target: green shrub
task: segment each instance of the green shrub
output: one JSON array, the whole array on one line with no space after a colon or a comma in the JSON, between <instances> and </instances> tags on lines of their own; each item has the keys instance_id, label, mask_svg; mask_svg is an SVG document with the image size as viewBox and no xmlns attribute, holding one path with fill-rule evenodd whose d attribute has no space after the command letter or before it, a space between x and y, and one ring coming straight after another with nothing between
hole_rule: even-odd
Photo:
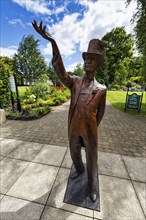
<instances>
[{"instance_id":1,"label":"green shrub","mask_svg":"<svg viewBox=\"0 0 146 220\"><path fill-rule=\"evenodd\" d=\"M121 86L116 84L114 85L115 84L111 85L111 89L109 90L114 91L122 89L121 88Z\"/></svg>"},{"instance_id":2,"label":"green shrub","mask_svg":"<svg viewBox=\"0 0 146 220\"><path fill-rule=\"evenodd\" d=\"M67 101L67 98L63 95L59 95L55 98L58 99L61 103Z\"/></svg>"},{"instance_id":3,"label":"green shrub","mask_svg":"<svg viewBox=\"0 0 146 220\"><path fill-rule=\"evenodd\" d=\"M69 89L65 88L63 91L63 94L67 97L65 98L69 98L71 95L71 93Z\"/></svg>"},{"instance_id":4,"label":"green shrub","mask_svg":"<svg viewBox=\"0 0 146 220\"><path fill-rule=\"evenodd\" d=\"M38 99L37 100L37 105L40 106L44 106L46 103L46 101L40 98Z\"/></svg>"},{"instance_id":5,"label":"green shrub","mask_svg":"<svg viewBox=\"0 0 146 220\"><path fill-rule=\"evenodd\" d=\"M50 98L47 100L47 104L51 106L54 106L55 104L54 100Z\"/></svg>"},{"instance_id":6,"label":"green shrub","mask_svg":"<svg viewBox=\"0 0 146 220\"><path fill-rule=\"evenodd\" d=\"M141 89L141 85L138 85L137 83L136 87L137 89Z\"/></svg>"},{"instance_id":7,"label":"green shrub","mask_svg":"<svg viewBox=\"0 0 146 220\"><path fill-rule=\"evenodd\" d=\"M27 107L26 105L24 109L24 105L22 111L23 112L19 112L17 111L15 112L11 111L11 110L6 112L6 117L16 120L14 119L24 119L37 118L41 116L46 115L49 111L50 113L51 109L49 105L44 106L42 107L30 108L30 105L27 105Z\"/></svg>"},{"instance_id":8,"label":"green shrub","mask_svg":"<svg viewBox=\"0 0 146 220\"><path fill-rule=\"evenodd\" d=\"M48 84L46 83L39 82L37 83L33 86L32 86L31 90L32 94L33 94L38 98L43 98L49 94L50 93L50 89Z\"/></svg>"},{"instance_id":9,"label":"green shrub","mask_svg":"<svg viewBox=\"0 0 146 220\"><path fill-rule=\"evenodd\" d=\"M59 105L60 104L60 100L56 98L53 99L53 100L55 104L55 105Z\"/></svg>"},{"instance_id":10,"label":"green shrub","mask_svg":"<svg viewBox=\"0 0 146 220\"><path fill-rule=\"evenodd\" d=\"M143 83L144 79L143 80L143 76L134 76L136 77L132 77L131 76L130 81L137 83Z\"/></svg>"},{"instance_id":11,"label":"green shrub","mask_svg":"<svg viewBox=\"0 0 146 220\"><path fill-rule=\"evenodd\" d=\"M17 119L21 117L22 116L22 112L16 111L17 112L10 111L6 111L6 117L12 117L13 119Z\"/></svg>"},{"instance_id":12,"label":"green shrub","mask_svg":"<svg viewBox=\"0 0 146 220\"><path fill-rule=\"evenodd\" d=\"M31 108L35 108L37 106L34 104L22 104L21 107L23 110L30 110Z\"/></svg>"},{"instance_id":13,"label":"green shrub","mask_svg":"<svg viewBox=\"0 0 146 220\"><path fill-rule=\"evenodd\" d=\"M128 82L127 80L126 87L131 87L136 86L136 83L129 80Z\"/></svg>"},{"instance_id":14,"label":"green shrub","mask_svg":"<svg viewBox=\"0 0 146 220\"><path fill-rule=\"evenodd\" d=\"M44 106L43 110L43 114L46 114L51 111L51 109L49 105L45 105L47 106Z\"/></svg>"},{"instance_id":15,"label":"green shrub","mask_svg":"<svg viewBox=\"0 0 146 220\"><path fill-rule=\"evenodd\" d=\"M8 106L10 102L10 84L9 79L10 75L13 75L13 72L12 67L13 69L12 60L10 58L6 57L0 57L0 108L4 108L8 107Z\"/></svg>"},{"instance_id":16,"label":"green shrub","mask_svg":"<svg viewBox=\"0 0 146 220\"><path fill-rule=\"evenodd\" d=\"M31 95L32 95L31 87L28 88L27 87L24 93L24 96L21 96L25 99L26 99Z\"/></svg>"},{"instance_id":17,"label":"green shrub","mask_svg":"<svg viewBox=\"0 0 146 220\"><path fill-rule=\"evenodd\" d=\"M39 115L39 113L38 109L32 109L34 110L30 110L28 113L29 116L32 117L36 117L36 119Z\"/></svg>"},{"instance_id":18,"label":"green shrub","mask_svg":"<svg viewBox=\"0 0 146 220\"><path fill-rule=\"evenodd\" d=\"M51 109L49 105L45 105L47 106L39 107L35 108L29 111L29 116L34 117L38 117L40 115L44 115L51 111Z\"/></svg>"},{"instance_id":19,"label":"green shrub","mask_svg":"<svg viewBox=\"0 0 146 220\"><path fill-rule=\"evenodd\" d=\"M36 102L36 96L33 94L30 95L25 99L22 101L27 104L31 104L35 102Z\"/></svg>"}]
</instances>

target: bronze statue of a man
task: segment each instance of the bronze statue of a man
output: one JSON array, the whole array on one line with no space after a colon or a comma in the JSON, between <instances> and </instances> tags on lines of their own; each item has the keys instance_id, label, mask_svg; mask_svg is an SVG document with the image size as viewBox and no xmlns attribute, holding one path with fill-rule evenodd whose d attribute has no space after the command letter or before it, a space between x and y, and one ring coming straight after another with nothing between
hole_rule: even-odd
<instances>
[{"instance_id":1,"label":"bronze statue of a man","mask_svg":"<svg viewBox=\"0 0 146 220\"><path fill-rule=\"evenodd\" d=\"M35 20L32 24L36 31L44 38L50 41L52 45L53 53L53 57L52 62L54 69L62 83L70 89L71 93L71 102L69 111L68 128L69 141L71 158L72 158L76 171L72 176L73 179L77 177L84 172L84 166L82 161L81 152L81 147L84 146L86 153L87 168L89 192L92 202L95 202L97 198L96 182L97 174L97 146L98 142L97 129L100 123L104 113L105 108L106 94L106 87L100 84L96 81L94 76L97 69L103 62L103 44L100 40L96 39L92 39L89 43L88 51L82 54L84 61L84 67L85 75L81 77L68 75L65 69L59 49L56 42L50 34L46 30L46 26L42 27L42 21L39 26L37 24Z\"/></svg>"}]
</instances>

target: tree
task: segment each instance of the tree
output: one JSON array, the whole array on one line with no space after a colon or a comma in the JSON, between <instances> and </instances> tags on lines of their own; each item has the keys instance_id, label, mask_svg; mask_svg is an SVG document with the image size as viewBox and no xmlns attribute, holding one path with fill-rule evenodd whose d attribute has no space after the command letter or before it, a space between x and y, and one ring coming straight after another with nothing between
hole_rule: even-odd
<instances>
[{"instance_id":1,"label":"tree","mask_svg":"<svg viewBox=\"0 0 146 220\"><path fill-rule=\"evenodd\" d=\"M19 80L19 83L24 84L24 82L27 83L31 84L36 81L43 75L45 75L47 70L47 66L45 62L45 60L40 51L38 48L39 44L39 40L34 39L34 37L33 35L29 35L27 36L23 36L22 40L19 45L17 52L17 54L15 54L13 60L14 60L14 64L15 70L17 76L17 80Z\"/></svg>"},{"instance_id":2,"label":"tree","mask_svg":"<svg viewBox=\"0 0 146 220\"><path fill-rule=\"evenodd\" d=\"M54 85L55 86L60 86L61 84L61 83L58 77L57 78L57 74L54 72L53 67L51 62L50 62L48 67L47 68L47 75L49 79Z\"/></svg>"},{"instance_id":3,"label":"tree","mask_svg":"<svg viewBox=\"0 0 146 220\"><path fill-rule=\"evenodd\" d=\"M131 59L133 55L133 50L132 52L133 44L132 36L131 34L127 34L124 28L125 27L118 27L114 29L104 35L102 39L105 45L105 57L106 55L105 62L103 68L103 73L106 69L106 71L109 77L109 82L110 84L114 82L115 81L116 71L118 71L120 67L120 63L126 58L127 58Z\"/></svg>"},{"instance_id":4,"label":"tree","mask_svg":"<svg viewBox=\"0 0 146 220\"><path fill-rule=\"evenodd\" d=\"M11 59L7 57L0 57L0 108L4 108L7 107L10 101L10 85L9 78L12 74L13 76L13 63L12 59Z\"/></svg>"},{"instance_id":5,"label":"tree","mask_svg":"<svg viewBox=\"0 0 146 220\"><path fill-rule=\"evenodd\" d=\"M84 72L84 71L83 67L81 63L78 63L75 68L73 72L73 75L79 76L83 76Z\"/></svg>"},{"instance_id":6,"label":"tree","mask_svg":"<svg viewBox=\"0 0 146 220\"><path fill-rule=\"evenodd\" d=\"M115 74L115 78L114 83L121 86L124 85L126 85L126 83L129 71L129 64L131 60L128 58L126 58L122 60L119 64L116 70Z\"/></svg>"},{"instance_id":7,"label":"tree","mask_svg":"<svg viewBox=\"0 0 146 220\"><path fill-rule=\"evenodd\" d=\"M132 60L131 60L129 65L130 69L128 74L128 78L133 77L142 76L143 74L142 62L143 60L142 56L136 56L138 57L133 57Z\"/></svg>"},{"instance_id":8,"label":"tree","mask_svg":"<svg viewBox=\"0 0 146 220\"><path fill-rule=\"evenodd\" d=\"M108 67L108 60L106 55L104 51L104 65L103 65L97 69L95 76L96 79L99 83L104 84L108 86L109 82Z\"/></svg>"},{"instance_id":9,"label":"tree","mask_svg":"<svg viewBox=\"0 0 146 220\"><path fill-rule=\"evenodd\" d=\"M135 27L134 28L136 40L136 45L138 50L142 55L142 62L141 64L143 68L143 76L145 83L146 81L146 0L137 0L137 9L133 14L132 23L135 23ZM127 3L130 4L130 3L135 0L127 0Z\"/></svg>"}]
</instances>

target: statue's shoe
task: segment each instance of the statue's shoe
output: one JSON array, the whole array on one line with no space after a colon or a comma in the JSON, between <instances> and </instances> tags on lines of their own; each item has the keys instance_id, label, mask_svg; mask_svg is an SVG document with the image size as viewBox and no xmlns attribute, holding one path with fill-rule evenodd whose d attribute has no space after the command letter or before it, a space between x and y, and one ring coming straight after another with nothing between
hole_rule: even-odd
<instances>
[{"instance_id":1,"label":"statue's shoe","mask_svg":"<svg viewBox=\"0 0 146 220\"><path fill-rule=\"evenodd\" d=\"M70 176L71 179L75 179L80 176L80 175L84 173L84 168L82 171L78 172L77 171L73 172Z\"/></svg>"},{"instance_id":2,"label":"statue's shoe","mask_svg":"<svg viewBox=\"0 0 146 220\"><path fill-rule=\"evenodd\" d=\"M95 192L90 192L90 197L92 202L95 203L97 199L97 193Z\"/></svg>"}]
</instances>

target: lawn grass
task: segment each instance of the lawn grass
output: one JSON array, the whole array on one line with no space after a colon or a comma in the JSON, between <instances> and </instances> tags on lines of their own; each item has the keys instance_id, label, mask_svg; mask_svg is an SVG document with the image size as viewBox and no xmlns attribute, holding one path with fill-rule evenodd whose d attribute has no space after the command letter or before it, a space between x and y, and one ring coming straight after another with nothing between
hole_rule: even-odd
<instances>
[{"instance_id":1,"label":"lawn grass","mask_svg":"<svg viewBox=\"0 0 146 220\"><path fill-rule=\"evenodd\" d=\"M124 112L125 105L126 95L127 92L121 91L108 91L107 94L107 99L110 103L113 106L117 109ZM139 113L136 111L130 111L132 110L125 111L132 114L139 114L141 115L146 117L146 92L144 92L142 102L141 109L140 113ZM141 92L136 92L139 95L141 95ZM130 94L134 93L134 92L130 92L127 94Z\"/></svg>"},{"instance_id":2,"label":"lawn grass","mask_svg":"<svg viewBox=\"0 0 146 220\"><path fill-rule=\"evenodd\" d=\"M21 97L23 97L25 92L28 87L29 89L29 86L18 86L18 90L20 98Z\"/></svg>"}]
</instances>

